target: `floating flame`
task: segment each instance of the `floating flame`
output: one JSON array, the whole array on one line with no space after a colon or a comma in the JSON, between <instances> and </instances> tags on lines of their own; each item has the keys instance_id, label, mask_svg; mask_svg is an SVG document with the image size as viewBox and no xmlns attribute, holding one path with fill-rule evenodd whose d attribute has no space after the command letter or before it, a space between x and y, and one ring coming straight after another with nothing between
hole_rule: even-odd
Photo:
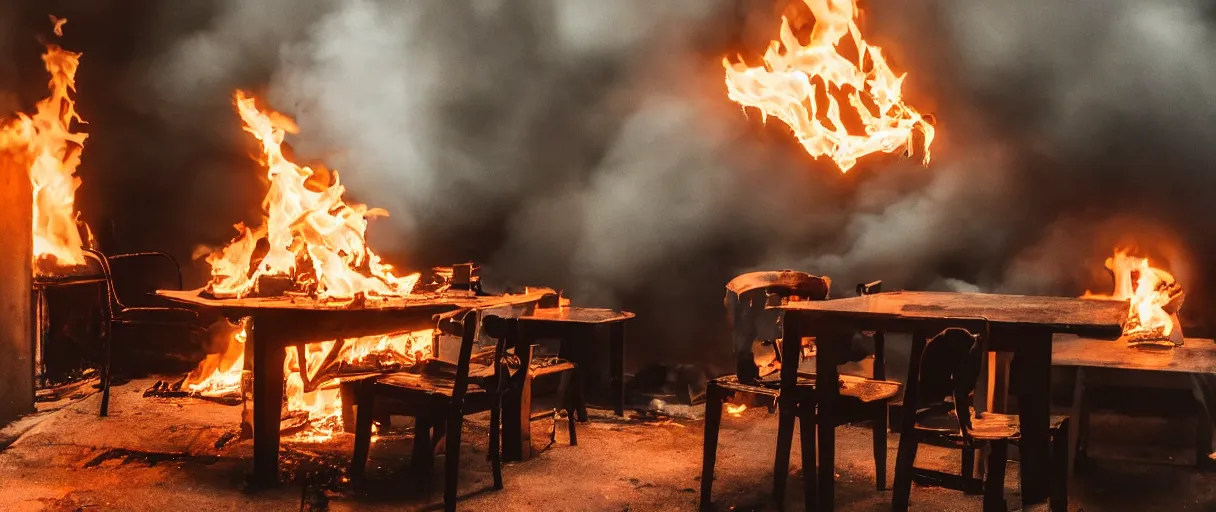
<instances>
[{"instance_id":1,"label":"floating flame","mask_svg":"<svg viewBox=\"0 0 1216 512\"><path fill-rule=\"evenodd\" d=\"M286 133L298 133L298 128L292 119L278 112L258 110L254 99L241 91L235 93L235 104L247 131L260 141L270 186L263 203L266 225L252 230L239 223L236 228L241 234L225 248L210 255L206 260L212 265L212 279L207 288L218 297L245 297L254 291L261 276L289 276L296 286L324 299L349 299L360 293L370 296L403 296L409 294L418 280L418 274L399 277L366 246L365 235L368 217L387 215L385 211L343 201L344 187L340 184L337 171L296 165L284 153L283 143ZM254 268L249 267L260 238L268 240L268 250Z\"/></svg>"},{"instance_id":2,"label":"floating flame","mask_svg":"<svg viewBox=\"0 0 1216 512\"><path fill-rule=\"evenodd\" d=\"M76 111L72 95L75 91L74 79L81 54L68 51L49 43L42 59L51 77L49 84L50 96L37 103L34 116L18 113L16 119L0 125L0 152L6 156L1 166L4 172L28 172L33 190L33 255L36 261L44 259L61 267L81 266L87 263L83 251L85 244L77 223L78 215L74 206L75 192L82 182L75 174L87 134L73 131L73 124L85 124ZM62 35L62 28L67 19L52 18L55 34Z\"/></svg>"},{"instance_id":3,"label":"floating flame","mask_svg":"<svg viewBox=\"0 0 1216 512\"><path fill-rule=\"evenodd\" d=\"M867 44L862 38L856 22L859 11L854 0L803 0L815 19L808 43L803 45L795 34L789 16L783 16L779 40L772 41L763 57L764 65L753 67L723 59L729 98L742 105L759 109L766 120L770 115L786 122L811 157L829 156L844 173L851 169L860 157L879 151L890 154L901 149L912 155L914 133L919 130L923 136L924 165L930 162L930 146L934 137L934 129L924 117L901 100L901 86L905 75L896 75L884 60L878 47ZM847 98L849 110L859 119L864 133L849 133L841 116L840 97ZM855 61L838 52L838 44L848 34L858 51Z\"/></svg>"},{"instance_id":4,"label":"floating flame","mask_svg":"<svg viewBox=\"0 0 1216 512\"><path fill-rule=\"evenodd\" d=\"M735 417L741 417L742 413L747 409L747 406L742 404L731 404L727 403L729 404L725 404L725 411L729 414Z\"/></svg>"},{"instance_id":5,"label":"floating flame","mask_svg":"<svg viewBox=\"0 0 1216 512\"><path fill-rule=\"evenodd\" d=\"M301 412L307 415L310 427L294 437L298 440L318 442L329 439L334 433L341 432L341 417L342 405L337 378L328 378L312 391L305 391L302 369L310 376L310 381L320 377L326 357L336 347L336 340L305 345L305 364L301 366L297 350L293 347L286 349L284 365L286 406L288 412ZM351 366L373 366L377 361L390 360L403 367L431 356L432 329L364 337L346 342L332 361ZM182 389L196 395L209 397L236 396L241 395L245 345L247 338L247 323L243 321L232 336L224 353L209 355L183 382Z\"/></svg>"},{"instance_id":6,"label":"floating flame","mask_svg":"<svg viewBox=\"0 0 1216 512\"><path fill-rule=\"evenodd\" d=\"M1121 249L1116 251L1113 257L1105 259L1105 267L1113 273L1115 281L1114 293L1110 295L1095 295L1087 292L1085 296L1091 298L1112 298L1118 300L1128 300L1130 304L1128 318L1124 328L1124 335L1130 339L1169 339L1174 330L1173 316L1181 306L1182 291L1175 278L1168 272L1151 266L1148 259L1131 255L1129 251Z\"/></svg>"}]
</instances>

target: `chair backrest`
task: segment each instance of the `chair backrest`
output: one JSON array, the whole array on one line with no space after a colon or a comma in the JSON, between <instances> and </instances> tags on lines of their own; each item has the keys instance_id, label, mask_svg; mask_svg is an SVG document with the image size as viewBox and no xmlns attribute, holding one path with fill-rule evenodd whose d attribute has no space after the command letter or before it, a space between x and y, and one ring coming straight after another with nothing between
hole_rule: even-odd
<instances>
[{"instance_id":1,"label":"chair backrest","mask_svg":"<svg viewBox=\"0 0 1216 512\"><path fill-rule=\"evenodd\" d=\"M947 397L953 399L953 407L958 419L960 432L969 436L971 429L971 396L975 389L986 351L986 341L987 333L975 334L964 328L950 327L927 340L919 358L914 358L909 369L909 382L916 378L915 401L916 409L939 409L945 405Z\"/></svg>"},{"instance_id":2,"label":"chair backrest","mask_svg":"<svg viewBox=\"0 0 1216 512\"><path fill-rule=\"evenodd\" d=\"M120 303L126 306L150 306L160 304L153 295L157 289L181 290L182 286L182 277L179 265L173 257L165 253L157 252L142 252L117 255L107 257L114 291Z\"/></svg>"},{"instance_id":3,"label":"chair backrest","mask_svg":"<svg viewBox=\"0 0 1216 512\"><path fill-rule=\"evenodd\" d=\"M768 342L777 341L762 331L762 321L766 326L770 321L775 332L778 315L772 312L766 314L765 307L784 298L797 298L803 300L825 300L829 297L830 278L796 271L785 270L753 272L740 275L728 282L725 303L728 321L732 334L733 349L736 359L736 371L740 382L752 382L759 377L760 369L753 346L757 341ZM773 344L773 354L779 354Z\"/></svg>"},{"instance_id":4,"label":"chair backrest","mask_svg":"<svg viewBox=\"0 0 1216 512\"><path fill-rule=\"evenodd\" d=\"M477 340L478 322L480 315L477 310L461 310L439 316L437 324L439 330L446 333L461 336L461 344L456 363L456 373L453 385L452 400L454 404L461 404L467 392L470 381L470 370L472 357ZM495 364L494 377L497 382L499 364ZM496 353L495 361L500 360L500 354Z\"/></svg>"}]
</instances>

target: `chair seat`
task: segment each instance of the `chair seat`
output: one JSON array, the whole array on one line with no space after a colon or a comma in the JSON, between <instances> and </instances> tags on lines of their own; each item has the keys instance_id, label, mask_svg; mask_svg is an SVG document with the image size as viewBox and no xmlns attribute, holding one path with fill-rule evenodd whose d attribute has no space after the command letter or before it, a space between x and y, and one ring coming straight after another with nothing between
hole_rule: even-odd
<instances>
[{"instance_id":1,"label":"chair seat","mask_svg":"<svg viewBox=\"0 0 1216 512\"><path fill-rule=\"evenodd\" d=\"M855 399L865 403L888 400L896 396L902 388L901 383L849 375L840 375L840 396ZM762 379L754 384L747 384L739 381L737 375L728 375L711 380L711 383L728 390L774 397L778 396L780 392L780 386L779 377ZM813 389L816 384L816 374L799 372L798 376L797 387Z\"/></svg>"},{"instance_id":2,"label":"chair seat","mask_svg":"<svg viewBox=\"0 0 1216 512\"><path fill-rule=\"evenodd\" d=\"M971 434L974 439L981 440L1015 440L1020 438L1020 423L1019 416L1014 414L986 413L981 417L976 417L972 409L972 427ZM931 410L927 413L922 413L917 419L915 428L919 430L961 437L958 423L953 409ZM1057 430L1069 418L1065 416L1051 416L1049 427L1052 431Z\"/></svg>"},{"instance_id":3,"label":"chair seat","mask_svg":"<svg viewBox=\"0 0 1216 512\"><path fill-rule=\"evenodd\" d=\"M383 391L391 394L414 393L451 397L454 390L454 377L446 374L422 374L402 372L398 372L375 377L375 384L378 391ZM470 395L483 394L488 392L482 386L480 379L472 379L465 394Z\"/></svg>"}]
</instances>

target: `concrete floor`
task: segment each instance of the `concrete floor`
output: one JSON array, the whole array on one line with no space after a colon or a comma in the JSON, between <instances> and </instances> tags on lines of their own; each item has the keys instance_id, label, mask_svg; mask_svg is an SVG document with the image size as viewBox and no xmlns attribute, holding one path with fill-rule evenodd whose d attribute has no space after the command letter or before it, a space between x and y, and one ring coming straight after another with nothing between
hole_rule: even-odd
<instances>
[{"instance_id":1,"label":"concrete floor","mask_svg":"<svg viewBox=\"0 0 1216 512\"><path fill-rule=\"evenodd\" d=\"M409 482L398 468L409 455L408 436L387 436L373 445L369 491L356 495L343 478L352 443L348 434L322 444L285 443L282 457L288 482L273 490L245 491L243 477L252 453L250 441L221 442L236 431L241 408L191 399L145 399L140 394L152 381L140 380L115 388L110 418L97 418L98 395L55 407L4 430L11 443L0 455L0 510L417 510L441 508L439 485L428 487ZM504 469L505 490L490 491L489 466L485 459L487 426L485 415L472 417L466 428L461 478L461 510L696 510L698 503L702 424L694 420L621 419L593 409L591 422L579 425L579 447L567 446L564 422L558 425L557 442L531 461L509 464ZM1189 469L1186 448L1186 428L1167 422L1095 417L1094 435L1118 439L1111 450L1094 449L1095 462L1073 480L1070 510L1216 510L1216 475ZM774 510L767 498L771 484L776 420L763 409L753 409L723 422L713 504L720 510ZM838 508L842 510L888 510L891 491L874 491L869 429L843 426L838 433ZM980 498L941 488L914 486L913 510L979 510ZM957 451L924 446L916 465L946 470L958 467ZM786 509L801 510L799 454L794 448ZM1012 511L1019 509L1016 463L1010 463L1005 492ZM898 436L889 436L889 462L893 467ZM1127 462L1127 452L1161 462ZM535 423L537 438L547 436L547 423ZM1155 438L1167 440L1160 449L1151 447Z\"/></svg>"}]
</instances>

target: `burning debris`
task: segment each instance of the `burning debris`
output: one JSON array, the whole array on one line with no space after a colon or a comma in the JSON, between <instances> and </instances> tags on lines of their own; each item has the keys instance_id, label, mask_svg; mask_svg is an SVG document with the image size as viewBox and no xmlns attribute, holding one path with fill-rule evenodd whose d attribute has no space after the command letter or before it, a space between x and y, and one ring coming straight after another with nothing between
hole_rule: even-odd
<instances>
[{"instance_id":1,"label":"burning debris","mask_svg":"<svg viewBox=\"0 0 1216 512\"><path fill-rule=\"evenodd\" d=\"M298 165L289 159L283 146L285 134L298 132L298 128L289 116L272 111L258 110L254 99L239 90L235 96L235 104L247 131L261 142L270 187L263 203L265 225L252 230L239 223L236 227L242 234L220 251L212 253L207 259L212 268L212 278L205 291L218 298L240 298L252 295L271 296L289 291L324 299L353 299L357 296L407 296L419 280L419 273L400 277L366 245L365 236L368 217L383 216L388 212L343 200L344 189L336 171Z\"/></svg>"},{"instance_id":2,"label":"burning debris","mask_svg":"<svg viewBox=\"0 0 1216 512\"><path fill-rule=\"evenodd\" d=\"M75 77L81 54L65 50L54 44L48 44L42 59L50 76L50 96L38 102L33 116L18 113L16 119L0 125L0 150L4 155L4 172L28 172L33 190L33 248L35 275L50 274L58 270L87 265L84 248L93 246L85 225L86 236L82 237L74 204L76 191L82 181L75 175L88 134L73 130L85 122L77 114L72 96L75 91ZM66 19L52 18L55 34L61 36Z\"/></svg>"},{"instance_id":3,"label":"burning debris","mask_svg":"<svg viewBox=\"0 0 1216 512\"><path fill-rule=\"evenodd\" d=\"M1113 257L1105 259L1105 267L1112 273L1115 282L1113 295L1084 294L1090 298L1110 298L1130 301L1128 318L1124 328L1124 338L1131 344L1153 343L1179 346L1183 344L1183 336L1177 315L1185 299L1185 294L1175 278L1167 271L1151 266L1148 259L1134 256L1127 249L1116 250Z\"/></svg>"},{"instance_id":4,"label":"burning debris","mask_svg":"<svg viewBox=\"0 0 1216 512\"><path fill-rule=\"evenodd\" d=\"M758 108L764 117L774 116L787 124L809 154L816 158L826 155L844 172L852 168L860 157L876 152L890 153L903 149L910 156L913 152L915 131L921 132L925 166L931 161L929 149L934 137L934 128L927 119L901 100L901 88L904 75L895 75L882 56L880 49L865 42L856 23L860 12L854 0L804 0L790 3L782 22L779 40L772 41L764 55L762 65L754 66L723 59L729 98L743 106ZM798 33L812 16L814 21L807 44L802 43ZM847 34L852 47L838 46ZM861 133L849 130L845 123L851 126L861 125ZM849 106L842 109L841 100Z\"/></svg>"}]
</instances>

